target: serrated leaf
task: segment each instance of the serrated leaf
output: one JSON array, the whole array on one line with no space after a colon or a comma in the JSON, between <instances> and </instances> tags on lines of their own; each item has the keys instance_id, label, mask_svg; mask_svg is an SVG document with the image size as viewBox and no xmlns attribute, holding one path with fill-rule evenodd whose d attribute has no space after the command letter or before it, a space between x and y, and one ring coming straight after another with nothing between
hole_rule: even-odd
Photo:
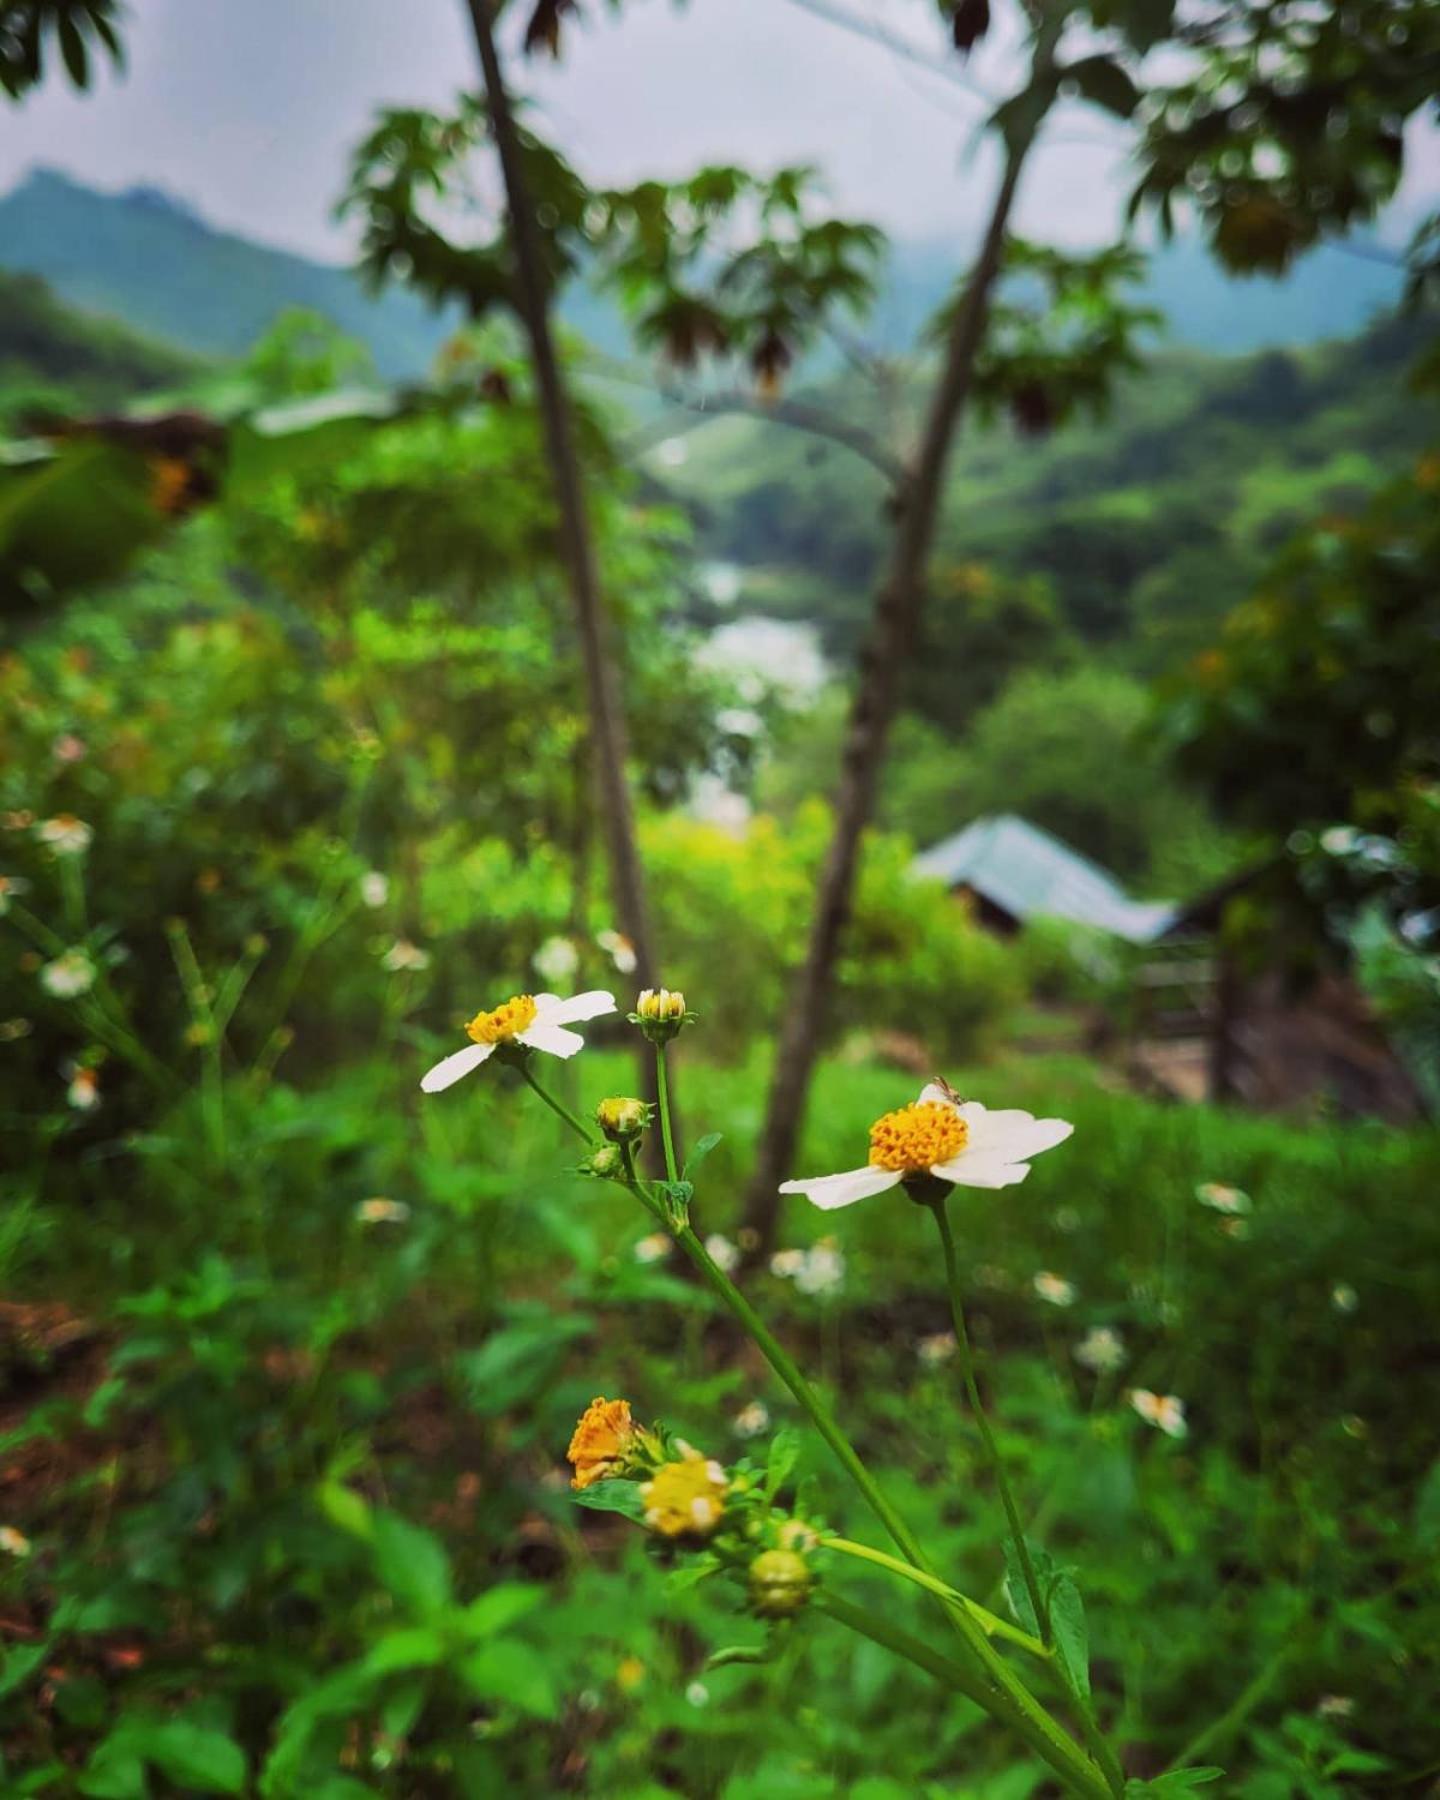
<instances>
[{"instance_id":1,"label":"serrated leaf","mask_svg":"<svg viewBox=\"0 0 1440 1800\"><path fill-rule=\"evenodd\" d=\"M1053 1582L1046 1597L1051 1631L1056 1657L1073 1691L1087 1700L1090 1693L1088 1634L1082 1597L1070 1575L1060 1574Z\"/></svg>"},{"instance_id":2,"label":"serrated leaf","mask_svg":"<svg viewBox=\"0 0 1440 1800\"><path fill-rule=\"evenodd\" d=\"M575 1492L572 1497L576 1504L595 1510L620 1513L638 1522L643 1520L645 1505L636 1482L618 1479L599 1480L584 1489Z\"/></svg>"}]
</instances>

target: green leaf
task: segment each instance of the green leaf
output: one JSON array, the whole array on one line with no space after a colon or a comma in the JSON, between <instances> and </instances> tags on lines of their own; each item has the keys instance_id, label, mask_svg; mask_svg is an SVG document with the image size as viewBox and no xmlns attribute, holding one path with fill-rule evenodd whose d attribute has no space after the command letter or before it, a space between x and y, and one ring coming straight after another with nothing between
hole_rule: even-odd
<instances>
[{"instance_id":1,"label":"green leaf","mask_svg":"<svg viewBox=\"0 0 1440 1800\"><path fill-rule=\"evenodd\" d=\"M569 1343L590 1330L593 1321L588 1314L558 1316L551 1310L532 1317L527 1316L493 1333L479 1348L456 1357L456 1365L466 1385L468 1405L481 1417L495 1417L537 1397L556 1379L564 1363Z\"/></svg>"},{"instance_id":2,"label":"green leaf","mask_svg":"<svg viewBox=\"0 0 1440 1800\"><path fill-rule=\"evenodd\" d=\"M501 1583L480 1595L462 1611L461 1620L466 1635L477 1640L506 1630L536 1607L544 1597L544 1590L536 1584Z\"/></svg>"},{"instance_id":3,"label":"green leaf","mask_svg":"<svg viewBox=\"0 0 1440 1800\"><path fill-rule=\"evenodd\" d=\"M604 1479L596 1482L582 1490L576 1491L572 1496L576 1504L596 1510L620 1513L638 1522L643 1520L646 1505L640 1494L638 1483L619 1479Z\"/></svg>"},{"instance_id":4,"label":"green leaf","mask_svg":"<svg viewBox=\"0 0 1440 1800\"><path fill-rule=\"evenodd\" d=\"M781 1428L771 1439L768 1447L765 1480L765 1497L771 1500L790 1476L798 1459L801 1447L801 1440L798 1434L789 1428Z\"/></svg>"},{"instance_id":5,"label":"green leaf","mask_svg":"<svg viewBox=\"0 0 1440 1800\"><path fill-rule=\"evenodd\" d=\"M1187 1770L1172 1771L1148 1781L1134 1780L1127 1782L1124 1792L1126 1800L1134 1800L1146 1796L1179 1796L1219 1779L1225 1771L1217 1766L1206 1766Z\"/></svg>"},{"instance_id":6,"label":"green leaf","mask_svg":"<svg viewBox=\"0 0 1440 1800\"><path fill-rule=\"evenodd\" d=\"M206 1794L239 1794L245 1791L247 1780L246 1760L241 1749L226 1733L188 1719L129 1715L122 1719L101 1750L112 1746L118 1767L128 1755L139 1758L152 1765L178 1787Z\"/></svg>"},{"instance_id":7,"label":"green leaf","mask_svg":"<svg viewBox=\"0 0 1440 1800\"><path fill-rule=\"evenodd\" d=\"M23 1686L42 1665L50 1651L49 1639L37 1643L15 1647L0 1656L0 1698Z\"/></svg>"},{"instance_id":8,"label":"green leaf","mask_svg":"<svg viewBox=\"0 0 1440 1800\"><path fill-rule=\"evenodd\" d=\"M1082 1598L1074 1581L1067 1573L1055 1578L1046 1597L1051 1632L1057 1659L1072 1690L1082 1698L1089 1699L1090 1689L1088 1635Z\"/></svg>"},{"instance_id":9,"label":"green leaf","mask_svg":"<svg viewBox=\"0 0 1440 1800\"><path fill-rule=\"evenodd\" d=\"M1004 1587L1007 1600L1016 1622L1033 1636L1043 1636L1042 1627L1033 1607L1022 1564L1013 1539L1007 1536L1004 1543L1006 1571ZM1054 1575L1054 1564L1047 1552L1026 1538L1026 1545L1043 1605L1047 1587Z\"/></svg>"},{"instance_id":10,"label":"green leaf","mask_svg":"<svg viewBox=\"0 0 1440 1800\"><path fill-rule=\"evenodd\" d=\"M93 1800L147 1800L150 1792L145 1763L140 1757L125 1749L113 1747L108 1740L96 1750L89 1764L76 1781L77 1791Z\"/></svg>"},{"instance_id":11,"label":"green leaf","mask_svg":"<svg viewBox=\"0 0 1440 1800\"><path fill-rule=\"evenodd\" d=\"M688 1182L692 1179L695 1171L705 1159L723 1139L723 1133L713 1132L701 1137L693 1148L685 1164L684 1174Z\"/></svg>"},{"instance_id":12,"label":"green leaf","mask_svg":"<svg viewBox=\"0 0 1440 1800\"><path fill-rule=\"evenodd\" d=\"M459 1673L470 1689L480 1698L505 1704L538 1717L553 1718L558 1710L558 1703L547 1665L538 1652L528 1645L512 1640L487 1642L460 1661Z\"/></svg>"},{"instance_id":13,"label":"green leaf","mask_svg":"<svg viewBox=\"0 0 1440 1800\"><path fill-rule=\"evenodd\" d=\"M721 1568L720 1562L712 1556L702 1555L688 1562L678 1565L667 1573L664 1584L666 1592L670 1594L683 1593L698 1585Z\"/></svg>"},{"instance_id":14,"label":"green leaf","mask_svg":"<svg viewBox=\"0 0 1440 1800\"><path fill-rule=\"evenodd\" d=\"M317 1488L317 1495L321 1508L336 1526L367 1543L372 1540L374 1529L374 1515L368 1501L338 1481L325 1481Z\"/></svg>"},{"instance_id":15,"label":"green leaf","mask_svg":"<svg viewBox=\"0 0 1440 1800\"><path fill-rule=\"evenodd\" d=\"M403 1604L422 1615L430 1615L451 1605L452 1587L448 1556L443 1546L433 1534L392 1513L377 1512L373 1520L373 1549L376 1572L383 1585Z\"/></svg>"},{"instance_id":16,"label":"green leaf","mask_svg":"<svg viewBox=\"0 0 1440 1800\"><path fill-rule=\"evenodd\" d=\"M445 1639L440 1632L426 1627L412 1627L389 1633L375 1643L363 1660L363 1669L368 1674L376 1676L413 1669L434 1667L444 1660L447 1648Z\"/></svg>"}]
</instances>

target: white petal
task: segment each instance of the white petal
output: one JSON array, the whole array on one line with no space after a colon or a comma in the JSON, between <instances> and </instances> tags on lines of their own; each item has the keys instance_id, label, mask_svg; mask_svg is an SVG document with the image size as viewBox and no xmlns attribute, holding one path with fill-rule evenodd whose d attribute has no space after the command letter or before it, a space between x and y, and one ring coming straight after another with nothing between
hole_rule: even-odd
<instances>
[{"instance_id":1,"label":"white petal","mask_svg":"<svg viewBox=\"0 0 1440 1800\"><path fill-rule=\"evenodd\" d=\"M428 1071L420 1083L424 1092L431 1093L442 1091L485 1062L493 1053L495 1045L487 1043L469 1045L447 1057Z\"/></svg>"},{"instance_id":2,"label":"white petal","mask_svg":"<svg viewBox=\"0 0 1440 1800\"><path fill-rule=\"evenodd\" d=\"M535 996L537 1010L535 1026L562 1025L591 1019L617 1010L613 994L595 989L567 999L558 999L552 995Z\"/></svg>"},{"instance_id":3,"label":"white petal","mask_svg":"<svg viewBox=\"0 0 1440 1800\"><path fill-rule=\"evenodd\" d=\"M978 1156L969 1152L963 1152L948 1162L932 1166L931 1173L942 1179L960 1185L996 1189L1018 1184L1030 1173L1029 1164L1008 1162L1002 1155Z\"/></svg>"},{"instance_id":4,"label":"white petal","mask_svg":"<svg viewBox=\"0 0 1440 1800\"><path fill-rule=\"evenodd\" d=\"M780 1185L780 1193L803 1193L814 1205L823 1210L836 1210L900 1184L902 1178L899 1173L868 1165L861 1168L824 1177L790 1181Z\"/></svg>"},{"instance_id":5,"label":"white petal","mask_svg":"<svg viewBox=\"0 0 1440 1800\"><path fill-rule=\"evenodd\" d=\"M976 1103L969 1103L960 1110L969 1127L967 1152L988 1156L1002 1153L1010 1162L1029 1158L1057 1145L1073 1134L1073 1125L1058 1119L1037 1119L1029 1113L1018 1109L988 1111Z\"/></svg>"},{"instance_id":6,"label":"white petal","mask_svg":"<svg viewBox=\"0 0 1440 1800\"><path fill-rule=\"evenodd\" d=\"M517 1042L562 1058L570 1058L584 1047L584 1039L578 1034L553 1023L536 1023L516 1036Z\"/></svg>"}]
</instances>

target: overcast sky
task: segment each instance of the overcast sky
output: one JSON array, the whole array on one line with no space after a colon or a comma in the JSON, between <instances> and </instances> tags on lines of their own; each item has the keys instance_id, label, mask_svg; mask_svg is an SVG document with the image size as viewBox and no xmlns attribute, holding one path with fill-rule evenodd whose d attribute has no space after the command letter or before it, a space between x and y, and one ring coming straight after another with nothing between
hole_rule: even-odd
<instances>
[{"instance_id":1,"label":"overcast sky","mask_svg":"<svg viewBox=\"0 0 1440 1800\"><path fill-rule=\"evenodd\" d=\"M56 75L21 107L0 110L0 191L40 162L107 189L156 182L192 202L218 226L333 261L347 256L348 235L330 216L352 145L382 103L443 105L475 76L461 0L128 0L128 70L78 97ZM813 15L802 0L692 0L679 11L667 0L630 0L620 21L605 17L569 37L564 63L518 64L514 81L537 98L547 127L586 176L601 182L684 171L707 159L739 160L759 168L803 159L820 164L836 205L906 238L969 239L991 181L990 151L969 155L972 134L986 107L978 94ZM1113 231L1126 190L1122 130L1092 111L1074 108L1059 115L1022 193L1021 230L1068 243L1099 242ZM900 35L945 62L938 22L929 0L834 0L837 6ZM1382 236L1402 244L1411 220L1440 201L1440 158L1428 136ZM1003 79L1004 50L993 46L964 77L970 84Z\"/></svg>"}]
</instances>

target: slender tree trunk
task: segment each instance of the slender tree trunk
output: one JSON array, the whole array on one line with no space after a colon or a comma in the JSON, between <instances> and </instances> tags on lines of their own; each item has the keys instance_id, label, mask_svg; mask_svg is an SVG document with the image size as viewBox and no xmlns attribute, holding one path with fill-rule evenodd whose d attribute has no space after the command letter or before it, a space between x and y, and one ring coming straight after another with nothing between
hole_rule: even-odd
<instances>
[{"instance_id":1,"label":"slender tree trunk","mask_svg":"<svg viewBox=\"0 0 1440 1800\"><path fill-rule=\"evenodd\" d=\"M551 330L546 282L533 208L526 186L520 143L494 40L494 0L466 0L479 53L490 114L507 199L521 319L530 342L545 437L559 513L561 548L573 600L587 691L591 734L618 926L635 946L637 986L659 985L626 771L627 738L617 670L611 650L574 433Z\"/></svg>"},{"instance_id":2,"label":"slender tree trunk","mask_svg":"<svg viewBox=\"0 0 1440 1800\"><path fill-rule=\"evenodd\" d=\"M834 828L822 874L806 957L791 989L783 1019L764 1125L744 1210L744 1224L752 1232L750 1260L764 1256L773 1245L779 1210L778 1183L790 1175L843 933L849 919L862 835L872 816L879 774L923 608L927 565L935 536L948 457L969 396L1009 217L1032 133L1007 145L1005 166L982 246L950 330L943 363L914 465L896 491L898 517L887 571L876 597L843 746Z\"/></svg>"}]
</instances>

